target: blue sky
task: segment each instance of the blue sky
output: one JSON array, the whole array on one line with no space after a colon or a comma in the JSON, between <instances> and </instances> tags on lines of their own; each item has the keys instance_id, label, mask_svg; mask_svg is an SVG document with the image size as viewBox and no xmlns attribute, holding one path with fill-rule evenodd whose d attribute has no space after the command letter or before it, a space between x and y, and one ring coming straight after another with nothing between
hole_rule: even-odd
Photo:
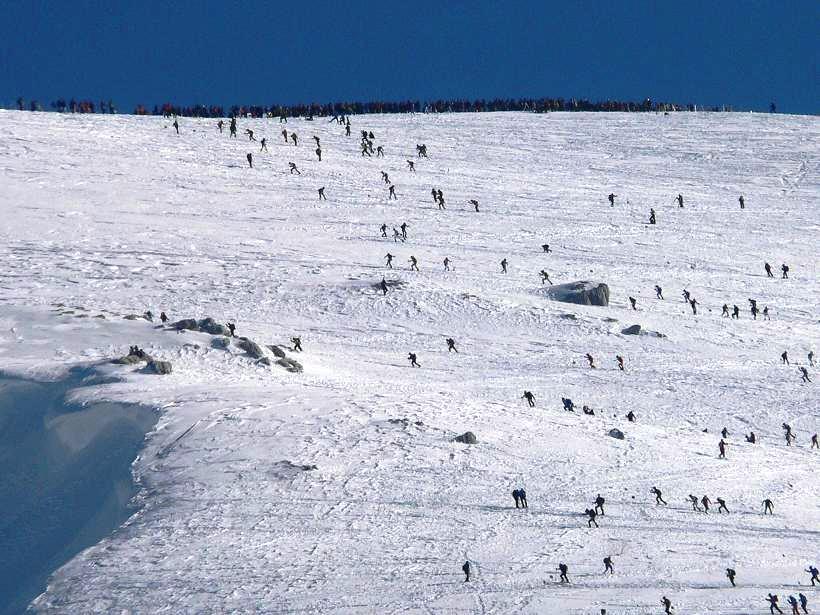
<instances>
[{"instance_id":1,"label":"blue sky","mask_svg":"<svg viewBox=\"0 0 820 615\"><path fill-rule=\"evenodd\" d=\"M773 100L783 112L817 113L820 4L817 0L680 2L606 1L518 2L509 1L301 2L199 2L11 0L3 8L0 30L0 103L10 105L19 95L47 102L56 98L113 99L123 111L139 103L259 104L341 100L408 99L540 96L664 100L765 110Z\"/></svg>"}]
</instances>

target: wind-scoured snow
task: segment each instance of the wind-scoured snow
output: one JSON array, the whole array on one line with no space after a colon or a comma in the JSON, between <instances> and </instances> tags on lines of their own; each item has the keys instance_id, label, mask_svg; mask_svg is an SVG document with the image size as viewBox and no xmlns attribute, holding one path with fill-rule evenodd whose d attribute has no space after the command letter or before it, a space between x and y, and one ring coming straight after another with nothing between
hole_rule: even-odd
<instances>
[{"instance_id":1,"label":"wind-scoured snow","mask_svg":"<svg viewBox=\"0 0 820 615\"><path fill-rule=\"evenodd\" d=\"M335 122L239 119L239 138L220 135L213 120L180 119L180 135L162 118L0 112L0 372L52 381L80 364L100 371L108 383L80 390L79 398L135 403L162 411L133 467L141 508L125 525L57 570L32 608L39 613L599 613L659 613L661 596L669 596L679 614L768 612L766 593L808 595L810 607L820 608L820 588L812 589L804 569L820 562L820 451L809 449L809 437L820 430L817 370L808 368L813 384L802 384L797 368L819 350L820 124L814 117L747 114L493 114L353 116L351 138ZM302 339L301 375L258 364L238 347L214 348L207 333L166 331L156 322L122 319L149 309L175 319L213 317L263 346ZM537 272L543 268L555 284L585 280L610 286L608 308L549 300ZM103 362L124 355L133 343L174 366L164 377ZM725 498L731 515L695 513L688 494ZM599 492L608 501L598 529L589 529L584 513ZM371 129L386 157L361 157L358 134ZM595 416L562 411L561 396L595 409ZM747 298L769 308L771 320L751 319ZM530 509L515 510L510 491L526 488ZM268 140L268 154L241 134L247 127ZM727 459L718 459L719 431L729 429ZM394 243L391 228L408 223L408 242ZM739 321L720 317L724 302L741 308ZM666 336L620 334L633 323ZM786 448L781 423L791 424L798 442ZM700 304L696 317L680 295L685 287ZM474 446L451 441L469 429L479 438ZM388 172L399 199L391 202L380 171ZM298 132L300 146L285 145L280 129ZM464 584L460 566L470 559L476 577ZM651 486L660 487L669 507L655 507ZM558 584L558 563L568 564L570 585ZM441 188L448 209L440 211L429 193ZM615 576L602 575L604 556L613 556ZM395 284L385 297L376 286L383 276ZM762 499L773 499L775 515L762 516ZM737 569L737 589L724 578L727 567ZM322 161L315 159L313 135L321 137ZM535 409L520 398L526 389L536 395ZM414 157L420 143L427 144L429 159ZM447 353L446 337L454 337L459 353ZM421 369L410 368L407 353L416 352ZM417 256L420 272L409 272L409 256ZM387 251L395 255L394 270L384 268ZM753 446L742 437L751 430L761 439ZM624 441L606 435L613 427L625 432ZM658 225L647 225L650 207L657 211ZM780 279L780 264L790 265L789 280ZM793 365L780 365L786 349Z\"/></svg>"}]
</instances>

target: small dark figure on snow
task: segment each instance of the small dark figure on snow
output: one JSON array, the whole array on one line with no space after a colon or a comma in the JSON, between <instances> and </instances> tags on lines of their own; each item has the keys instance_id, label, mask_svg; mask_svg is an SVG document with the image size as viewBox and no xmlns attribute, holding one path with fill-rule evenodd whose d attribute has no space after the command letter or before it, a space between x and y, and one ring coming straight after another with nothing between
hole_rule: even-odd
<instances>
[{"instance_id":1,"label":"small dark figure on snow","mask_svg":"<svg viewBox=\"0 0 820 615\"><path fill-rule=\"evenodd\" d=\"M256 139L254 137L254 131L250 129L246 129L244 132L249 136L249 141L256 141Z\"/></svg>"},{"instance_id":2,"label":"small dark figure on snow","mask_svg":"<svg viewBox=\"0 0 820 615\"><path fill-rule=\"evenodd\" d=\"M773 594L769 593L766 599L770 605L770 614L773 615L776 609L778 613L782 614L782 610L778 607L778 596Z\"/></svg>"},{"instance_id":3,"label":"small dark figure on snow","mask_svg":"<svg viewBox=\"0 0 820 615\"><path fill-rule=\"evenodd\" d=\"M410 362L411 367L415 367L420 368L420 366L417 362L417 355L414 353L409 353L408 355L408 359Z\"/></svg>"},{"instance_id":4,"label":"small dark figure on snow","mask_svg":"<svg viewBox=\"0 0 820 615\"><path fill-rule=\"evenodd\" d=\"M165 323L168 321L168 318L165 312L163 310L160 315L161 322L164 324Z\"/></svg>"},{"instance_id":5,"label":"small dark figure on snow","mask_svg":"<svg viewBox=\"0 0 820 615\"><path fill-rule=\"evenodd\" d=\"M781 267L782 275L782 279L788 279L788 275L789 269L788 265L782 263Z\"/></svg>"},{"instance_id":6,"label":"small dark figure on snow","mask_svg":"<svg viewBox=\"0 0 820 615\"><path fill-rule=\"evenodd\" d=\"M597 512L602 515L605 515L604 508L605 500L599 493L594 501L596 513Z\"/></svg>"},{"instance_id":7,"label":"small dark figure on snow","mask_svg":"<svg viewBox=\"0 0 820 615\"><path fill-rule=\"evenodd\" d=\"M246 156L246 158L250 168L253 168L253 158L252 153L247 153Z\"/></svg>"},{"instance_id":8,"label":"small dark figure on snow","mask_svg":"<svg viewBox=\"0 0 820 615\"><path fill-rule=\"evenodd\" d=\"M725 459L726 457L726 442L722 439L721 439L718 445L719 451L719 458L721 459Z\"/></svg>"},{"instance_id":9,"label":"small dark figure on snow","mask_svg":"<svg viewBox=\"0 0 820 615\"><path fill-rule=\"evenodd\" d=\"M657 298L663 300L662 289L659 285L655 285L655 289L656 295Z\"/></svg>"},{"instance_id":10,"label":"small dark figure on snow","mask_svg":"<svg viewBox=\"0 0 820 615\"><path fill-rule=\"evenodd\" d=\"M764 265L765 272L766 270L767 277L772 278L774 277L772 271L771 266L767 261Z\"/></svg>"},{"instance_id":11,"label":"small dark figure on snow","mask_svg":"<svg viewBox=\"0 0 820 615\"><path fill-rule=\"evenodd\" d=\"M655 225L656 223L656 213L654 209L650 209L649 224L651 225Z\"/></svg>"},{"instance_id":12,"label":"small dark figure on snow","mask_svg":"<svg viewBox=\"0 0 820 615\"><path fill-rule=\"evenodd\" d=\"M745 200L743 196L741 196L743 195L739 196L738 200L740 207L740 209L744 209L745 207Z\"/></svg>"},{"instance_id":13,"label":"small dark figure on snow","mask_svg":"<svg viewBox=\"0 0 820 615\"><path fill-rule=\"evenodd\" d=\"M665 615L672 615L672 604L670 600L665 596L663 596L661 601L663 606L664 606L665 612L664 610Z\"/></svg>"},{"instance_id":14,"label":"small dark figure on snow","mask_svg":"<svg viewBox=\"0 0 820 615\"><path fill-rule=\"evenodd\" d=\"M810 448L813 449L817 448L820 449L820 445L818 442L818 434L814 434L811 439L811 444Z\"/></svg>"},{"instance_id":15,"label":"small dark figure on snow","mask_svg":"<svg viewBox=\"0 0 820 615\"><path fill-rule=\"evenodd\" d=\"M788 365L790 365L787 351L784 351L781 355L781 363Z\"/></svg>"},{"instance_id":16,"label":"small dark figure on snow","mask_svg":"<svg viewBox=\"0 0 820 615\"><path fill-rule=\"evenodd\" d=\"M325 187L318 188L318 192L319 200L327 200L327 198L325 194Z\"/></svg>"},{"instance_id":17,"label":"small dark figure on snow","mask_svg":"<svg viewBox=\"0 0 820 615\"><path fill-rule=\"evenodd\" d=\"M388 191L389 190L388 198L390 199L397 200L397 196L395 192L395 185L390 184Z\"/></svg>"},{"instance_id":18,"label":"small dark figure on snow","mask_svg":"<svg viewBox=\"0 0 820 615\"><path fill-rule=\"evenodd\" d=\"M662 492L656 487L654 485L650 491L655 495L656 499L656 504L659 505L667 505L667 503L662 497Z\"/></svg>"},{"instance_id":19,"label":"small dark figure on snow","mask_svg":"<svg viewBox=\"0 0 820 615\"><path fill-rule=\"evenodd\" d=\"M693 315L697 315L697 306L699 303L696 299L692 298L689 302L690 305L693 313Z\"/></svg>"},{"instance_id":20,"label":"small dark figure on snow","mask_svg":"<svg viewBox=\"0 0 820 615\"><path fill-rule=\"evenodd\" d=\"M266 138L262 138L260 142L261 148L260 147L260 152L264 151L266 152L268 151L266 142Z\"/></svg>"},{"instance_id":21,"label":"small dark figure on snow","mask_svg":"<svg viewBox=\"0 0 820 615\"><path fill-rule=\"evenodd\" d=\"M382 224L380 228L381 234L381 236L387 238L387 226L386 224Z\"/></svg>"},{"instance_id":22,"label":"small dark figure on snow","mask_svg":"<svg viewBox=\"0 0 820 615\"><path fill-rule=\"evenodd\" d=\"M561 397L563 398L561 398L564 410L567 411L574 412L574 408L575 408L574 404L571 399L565 398Z\"/></svg>"},{"instance_id":23,"label":"small dark figure on snow","mask_svg":"<svg viewBox=\"0 0 820 615\"><path fill-rule=\"evenodd\" d=\"M453 338L447 338L446 341L448 348L448 353L450 352L454 352L458 353L458 351L455 346L455 342Z\"/></svg>"},{"instance_id":24,"label":"small dark figure on snow","mask_svg":"<svg viewBox=\"0 0 820 615\"><path fill-rule=\"evenodd\" d=\"M465 582L469 582L470 580L471 567L469 561L465 561L465 562L462 567L462 571L464 572L465 576Z\"/></svg>"},{"instance_id":25,"label":"small dark figure on snow","mask_svg":"<svg viewBox=\"0 0 820 615\"><path fill-rule=\"evenodd\" d=\"M402 235L402 238L406 240L407 238L407 228L409 228L409 225L405 222L403 222L400 226L401 231Z\"/></svg>"},{"instance_id":26,"label":"small dark figure on snow","mask_svg":"<svg viewBox=\"0 0 820 615\"><path fill-rule=\"evenodd\" d=\"M630 303L633 310L636 310L636 299L633 297L629 296L628 298Z\"/></svg>"},{"instance_id":27,"label":"small dark figure on snow","mask_svg":"<svg viewBox=\"0 0 820 615\"><path fill-rule=\"evenodd\" d=\"M588 522L588 526L590 529L594 523L596 528L599 527L596 520L597 514L595 510L591 509L586 509L585 514L589 517Z\"/></svg>"},{"instance_id":28,"label":"small dark figure on snow","mask_svg":"<svg viewBox=\"0 0 820 615\"><path fill-rule=\"evenodd\" d=\"M299 175L301 175L301 173L298 169L296 164L292 162L289 162L290 174L294 174L295 173Z\"/></svg>"},{"instance_id":29,"label":"small dark figure on snow","mask_svg":"<svg viewBox=\"0 0 820 615\"><path fill-rule=\"evenodd\" d=\"M728 430L726 427L723 427L722 431L721 429L721 435L724 439L728 438L729 434Z\"/></svg>"},{"instance_id":30,"label":"small dark figure on snow","mask_svg":"<svg viewBox=\"0 0 820 615\"><path fill-rule=\"evenodd\" d=\"M474 199L470 199L469 202L470 204L474 206L474 209L478 214L479 210L479 203L478 201Z\"/></svg>"},{"instance_id":31,"label":"small dark figure on snow","mask_svg":"<svg viewBox=\"0 0 820 615\"><path fill-rule=\"evenodd\" d=\"M701 499L701 505L703 506L704 512L704 513L708 514L711 501L708 497L709 496L704 495Z\"/></svg>"},{"instance_id":32,"label":"small dark figure on snow","mask_svg":"<svg viewBox=\"0 0 820 615\"><path fill-rule=\"evenodd\" d=\"M533 394L529 391L524 391L522 398L526 399L529 406L530 407L535 407L535 399Z\"/></svg>"},{"instance_id":33,"label":"small dark figure on snow","mask_svg":"<svg viewBox=\"0 0 820 615\"><path fill-rule=\"evenodd\" d=\"M386 261L386 266L390 269L392 269L392 261L394 257L395 256L388 252L385 257Z\"/></svg>"},{"instance_id":34,"label":"small dark figure on snow","mask_svg":"<svg viewBox=\"0 0 820 615\"><path fill-rule=\"evenodd\" d=\"M542 244L542 246L541 246L544 253L550 253L551 251L549 244Z\"/></svg>"},{"instance_id":35,"label":"small dark figure on snow","mask_svg":"<svg viewBox=\"0 0 820 615\"><path fill-rule=\"evenodd\" d=\"M789 595L787 600L792 609L791 615L800 615L799 607L797 599L793 595Z\"/></svg>"},{"instance_id":36,"label":"small dark figure on snow","mask_svg":"<svg viewBox=\"0 0 820 615\"><path fill-rule=\"evenodd\" d=\"M388 291L388 287L385 279L383 278L381 282L380 283L380 288L382 291L384 296L386 295Z\"/></svg>"},{"instance_id":37,"label":"small dark figure on snow","mask_svg":"<svg viewBox=\"0 0 820 615\"><path fill-rule=\"evenodd\" d=\"M405 161L407 162L409 169L410 172L415 172L415 169L414 162L410 160Z\"/></svg>"},{"instance_id":38,"label":"small dark figure on snow","mask_svg":"<svg viewBox=\"0 0 820 615\"><path fill-rule=\"evenodd\" d=\"M690 300L690 293L687 289L683 289L682 294L684 298L684 301L688 303Z\"/></svg>"},{"instance_id":39,"label":"small dark figure on snow","mask_svg":"<svg viewBox=\"0 0 820 615\"><path fill-rule=\"evenodd\" d=\"M303 351L301 343L301 338L299 337L293 337L292 336L291 341L293 345L293 351L296 352L301 352Z\"/></svg>"},{"instance_id":40,"label":"small dark figure on snow","mask_svg":"<svg viewBox=\"0 0 820 615\"><path fill-rule=\"evenodd\" d=\"M542 279L542 284L546 283L545 282L550 284L551 286L552 284L549 275L545 270L540 270L540 275Z\"/></svg>"},{"instance_id":41,"label":"small dark figure on snow","mask_svg":"<svg viewBox=\"0 0 820 615\"><path fill-rule=\"evenodd\" d=\"M756 437L754 433L755 432L750 432L750 434L746 436L746 442L749 443L755 444L756 442Z\"/></svg>"},{"instance_id":42,"label":"small dark figure on snow","mask_svg":"<svg viewBox=\"0 0 820 615\"><path fill-rule=\"evenodd\" d=\"M764 510L764 515L769 514L773 515L773 503L771 499L767 498L763 500Z\"/></svg>"},{"instance_id":43,"label":"small dark figure on snow","mask_svg":"<svg viewBox=\"0 0 820 615\"><path fill-rule=\"evenodd\" d=\"M449 265L451 261L450 260L448 257L445 257L444 261L443 259L444 270L446 271L450 271L450 269Z\"/></svg>"},{"instance_id":44,"label":"small dark figure on snow","mask_svg":"<svg viewBox=\"0 0 820 615\"><path fill-rule=\"evenodd\" d=\"M627 420L630 422L634 422L636 421L636 417L633 411L630 411L627 415Z\"/></svg>"},{"instance_id":45,"label":"small dark figure on snow","mask_svg":"<svg viewBox=\"0 0 820 615\"><path fill-rule=\"evenodd\" d=\"M565 563L560 563L558 567L560 574L560 583L570 583L567 575L568 571L568 567Z\"/></svg>"},{"instance_id":46,"label":"small dark figure on snow","mask_svg":"<svg viewBox=\"0 0 820 615\"><path fill-rule=\"evenodd\" d=\"M624 362L624 360L622 356L618 355L616 355L616 360L620 371L625 371Z\"/></svg>"},{"instance_id":47,"label":"small dark figure on snow","mask_svg":"<svg viewBox=\"0 0 820 615\"><path fill-rule=\"evenodd\" d=\"M590 368L595 369L594 360L591 354L587 353L585 356L589 364Z\"/></svg>"},{"instance_id":48,"label":"small dark figure on snow","mask_svg":"<svg viewBox=\"0 0 820 615\"><path fill-rule=\"evenodd\" d=\"M739 319L739 308L737 305L733 305L733 309L731 317L733 319Z\"/></svg>"},{"instance_id":49,"label":"small dark figure on snow","mask_svg":"<svg viewBox=\"0 0 820 615\"><path fill-rule=\"evenodd\" d=\"M520 488L519 491L519 501L520 501L523 508L528 508L527 497L526 492L524 488Z\"/></svg>"},{"instance_id":50,"label":"small dark figure on snow","mask_svg":"<svg viewBox=\"0 0 820 615\"><path fill-rule=\"evenodd\" d=\"M614 575L614 569L611 557L609 556L608 556L602 559L605 566L604 574L610 573L608 574Z\"/></svg>"},{"instance_id":51,"label":"small dark figure on snow","mask_svg":"<svg viewBox=\"0 0 820 615\"><path fill-rule=\"evenodd\" d=\"M731 568L727 568L726 571L726 575L729 580L730 580L732 587L736 586L735 582L735 578L736 574L735 570Z\"/></svg>"},{"instance_id":52,"label":"small dark figure on snow","mask_svg":"<svg viewBox=\"0 0 820 615\"><path fill-rule=\"evenodd\" d=\"M179 125L177 120L176 117L173 123L173 127L175 128L176 132L176 134L179 134Z\"/></svg>"},{"instance_id":53,"label":"small dark figure on snow","mask_svg":"<svg viewBox=\"0 0 820 615\"><path fill-rule=\"evenodd\" d=\"M230 334L231 337L236 337L235 335L235 331L236 325L233 323L229 322L225 324L228 327Z\"/></svg>"},{"instance_id":54,"label":"small dark figure on snow","mask_svg":"<svg viewBox=\"0 0 820 615\"><path fill-rule=\"evenodd\" d=\"M611 206L614 207L614 202L617 195L613 194L615 193L610 193L607 198L610 203Z\"/></svg>"},{"instance_id":55,"label":"small dark figure on snow","mask_svg":"<svg viewBox=\"0 0 820 615\"><path fill-rule=\"evenodd\" d=\"M675 200L677 201L680 208L683 208L684 206L684 199L682 195L683 194L678 194L678 195Z\"/></svg>"},{"instance_id":56,"label":"small dark figure on snow","mask_svg":"<svg viewBox=\"0 0 820 615\"><path fill-rule=\"evenodd\" d=\"M690 494L688 497L691 502L694 511L697 512L702 512L699 503L697 496Z\"/></svg>"},{"instance_id":57,"label":"small dark figure on snow","mask_svg":"<svg viewBox=\"0 0 820 615\"><path fill-rule=\"evenodd\" d=\"M820 586L820 572L817 567L812 565L805 571L811 574L810 580L813 587L816 583Z\"/></svg>"},{"instance_id":58,"label":"small dark figure on snow","mask_svg":"<svg viewBox=\"0 0 820 615\"><path fill-rule=\"evenodd\" d=\"M807 369L803 366L801 366L798 368L801 374L801 376L802 382L806 383L810 383L812 382L810 378L809 377Z\"/></svg>"},{"instance_id":59,"label":"small dark figure on snow","mask_svg":"<svg viewBox=\"0 0 820 615\"><path fill-rule=\"evenodd\" d=\"M411 255L408 261L412 264L411 265L410 269L418 272L419 270L416 257Z\"/></svg>"}]
</instances>

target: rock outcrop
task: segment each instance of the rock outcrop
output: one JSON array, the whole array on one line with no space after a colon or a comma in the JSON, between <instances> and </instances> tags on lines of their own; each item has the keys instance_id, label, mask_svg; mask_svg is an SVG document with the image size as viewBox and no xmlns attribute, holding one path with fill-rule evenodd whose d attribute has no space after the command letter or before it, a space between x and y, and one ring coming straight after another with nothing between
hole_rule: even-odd
<instances>
[{"instance_id":1,"label":"rock outcrop","mask_svg":"<svg viewBox=\"0 0 820 615\"><path fill-rule=\"evenodd\" d=\"M580 281L569 283L550 286L547 290L547 296L552 299L558 301L583 305L608 306L609 298L609 289L606 284L587 281Z\"/></svg>"}]
</instances>

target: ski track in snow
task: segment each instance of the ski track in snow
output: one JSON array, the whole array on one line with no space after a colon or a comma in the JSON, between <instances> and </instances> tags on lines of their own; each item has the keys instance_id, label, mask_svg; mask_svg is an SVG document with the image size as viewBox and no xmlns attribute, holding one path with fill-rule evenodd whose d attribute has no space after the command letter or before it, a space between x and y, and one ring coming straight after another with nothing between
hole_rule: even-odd
<instances>
[{"instance_id":1,"label":"ski track in snow","mask_svg":"<svg viewBox=\"0 0 820 615\"><path fill-rule=\"evenodd\" d=\"M352 137L327 120L292 120L284 127L299 134L301 146L284 145L276 120L239 120L239 133L250 126L271 150L217 133L214 120L181 119L179 137L164 119L0 112L0 370L53 379L70 366L120 356L132 343L175 365L172 376L148 376L128 367L100 366L120 380L77 393L161 407L161 419L134 465L142 507L123 527L58 570L34 608L40 613L598 613L659 613L661 595L670 596L679 613L741 614L766 611L765 594L809 592L810 605L820 605L803 569L820 560L819 453L808 449L809 436L820 431L817 388L778 361L784 348L802 366L809 349L820 350L818 276L820 124L814 117L746 114L495 114L352 116ZM265 345L302 335L304 374L257 366L240 351L212 349L207 334L167 332L148 322L120 319L149 309L179 318L212 316ZM606 309L547 301L537 272L544 267L556 283L587 279L608 283L612 302ZM725 497L732 515L693 513L687 494ZM588 530L583 512L599 492L608 500L600 529ZM361 158L357 134L371 129L387 157ZM561 412L561 395L596 408L594 417ZM379 225L397 226L409 223L407 244L379 237ZM791 265L790 280L766 279L762 262ZM633 323L668 335L666 339L619 334ZM772 321L751 320L747 297L770 309ZM511 489L526 487L530 509L511 509ZM796 430L798 447L785 448L779 425L786 420ZM372 287L382 276L405 284L384 297ZM721 427L730 430L728 460L716 459ZM388 171L400 200L389 202L379 171ZM443 189L448 210L439 212L429 196L431 187ZM739 322L719 317L723 302L742 308ZM696 317L680 297L684 287L702 304ZM473 562L476 578L466 585L459 569L465 558ZM479 436L474 447L451 442L467 429ZM568 563L571 585L558 585L557 563ZM655 507L651 486L660 486L670 506ZM739 588L727 590L726 567L737 568ZM775 500L775 516L760 515L764 496ZM605 555L614 556L615 576L601 575ZM414 144L427 143L430 159L415 159ZM313 134L322 139L323 162L315 161ZM525 388L537 396L534 410L519 398ZM763 439L753 447L741 437L751 429ZM409 351L417 352L423 369L408 368ZM606 436L613 426L627 433L624 442ZM420 273L407 271L410 254L419 258ZM460 354L447 353L447 336L455 337ZM394 271L384 269L386 252L396 254ZM626 357L626 373L617 372L615 354ZM658 226L647 226L650 206L658 212ZM599 369L586 368L585 352L594 354ZM303 175L289 175L287 162L296 161ZM655 300L653 285L662 285L666 301ZM672 203L678 191L685 195L686 209ZM455 271L443 272L443 257L452 259ZM316 200L323 185L329 201Z\"/></svg>"}]
</instances>

